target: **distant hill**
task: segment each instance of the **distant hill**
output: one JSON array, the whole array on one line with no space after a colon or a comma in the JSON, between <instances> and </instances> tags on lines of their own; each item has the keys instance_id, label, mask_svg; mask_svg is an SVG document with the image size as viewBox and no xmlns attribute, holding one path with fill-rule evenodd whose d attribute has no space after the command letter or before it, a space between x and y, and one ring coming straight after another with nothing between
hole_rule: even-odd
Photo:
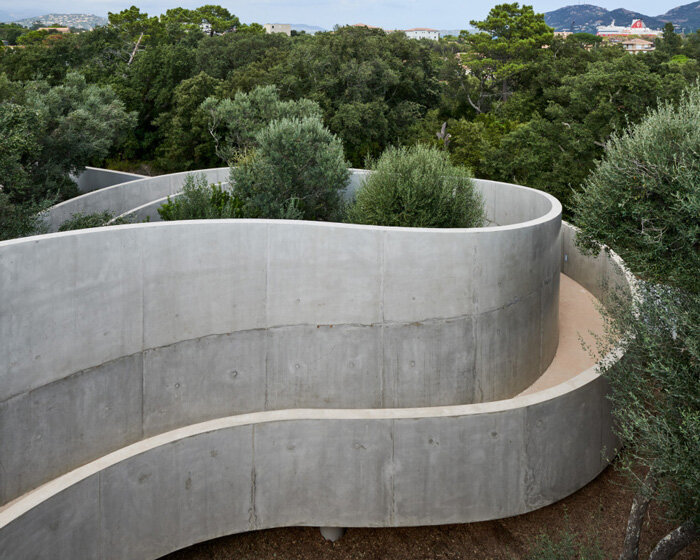
<instances>
[{"instance_id":1,"label":"distant hill","mask_svg":"<svg viewBox=\"0 0 700 560\"><path fill-rule=\"evenodd\" d=\"M106 18L89 14L57 14L49 14L17 20L13 22L26 27L30 27L37 22L43 25L57 25L65 27L72 27L84 29L92 29L97 26L106 25L108 21Z\"/></svg>"},{"instance_id":2,"label":"distant hill","mask_svg":"<svg viewBox=\"0 0 700 560\"><path fill-rule=\"evenodd\" d=\"M700 28L700 0L695 2L674 8L662 15L658 16L659 20L672 22L677 29L687 32L692 32Z\"/></svg>"},{"instance_id":3,"label":"distant hill","mask_svg":"<svg viewBox=\"0 0 700 560\"><path fill-rule=\"evenodd\" d=\"M616 25L630 25L633 19L642 19L647 27L654 29L662 29L666 22L672 22L678 31L693 32L700 27L700 0L696 2L675 8L662 15L652 16L628 10L622 8L610 11L598 6L588 4L567 6L554 11L545 13L545 21L557 31L564 31L596 33L596 27L603 25L611 25L614 19Z\"/></svg>"}]
</instances>

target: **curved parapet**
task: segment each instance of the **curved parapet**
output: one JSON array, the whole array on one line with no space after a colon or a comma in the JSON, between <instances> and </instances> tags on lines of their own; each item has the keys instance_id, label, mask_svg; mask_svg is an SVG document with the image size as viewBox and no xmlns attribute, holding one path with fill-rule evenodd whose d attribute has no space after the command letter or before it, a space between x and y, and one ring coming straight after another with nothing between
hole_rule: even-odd
<instances>
[{"instance_id":1,"label":"curved parapet","mask_svg":"<svg viewBox=\"0 0 700 560\"><path fill-rule=\"evenodd\" d=\"M112 186L139 179L147 178L147 176L137 174L92 167L85 167L84 169L76 179L78 190L82 193L88 193Z\"/></svg>"},{"instance_id":2,"label":"curved parapet","mask_svg":"<svg viewBox=\"0 0 700 560\"><path fill-rule=\"evenodd\" d=\"M595 284L586 262L607 282L622 271L614 257L604 253L597 262L576 252L568 224L561 236L561 207L550 196L517 186L480 181L490 220L504 225L466 230L427 230L300 222L236 220L143 224L62 233L0 243L0 360L10 368L0 376L0 504L0 558L35 557L155 558L189 544L235 532L286 525L399 526L478 521L523 513L559 500L591 481L606 465L600 450L614 448L604 383L592 368L544 391L515 397L541 374L557 351L560 262L574 280Z\"/></svg>"},{"instance_id":3,"label":"curved parapet","mask_svg":"<svg viewBox=\"0 0 700 560\"><path fill-rule=\"evenodd\" d=\"M56 232L62 223L71 218L74 214L81 213L86 214L90 213L109 212L115 215L128 214L131 210L159 199L164 199L181 191L187 176L196 173L203 173L210 183L228 182L229 172L229 167L209 169L195 172L185 172L118 182L71 199L51 207L43 216L49 232Z\"/></svg>"}]
</instances>

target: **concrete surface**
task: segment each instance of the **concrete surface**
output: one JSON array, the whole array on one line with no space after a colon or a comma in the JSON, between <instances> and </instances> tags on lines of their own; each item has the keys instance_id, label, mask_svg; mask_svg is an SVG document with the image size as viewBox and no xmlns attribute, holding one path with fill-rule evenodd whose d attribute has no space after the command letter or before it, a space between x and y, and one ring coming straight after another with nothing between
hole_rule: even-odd
<instances>
[{"instance_id":1,"label":"concrete surface","mask_svg":"<svg viewBox=\"0 0 700 560\"><path fill-rule=\"evenodd\" d=\"M8 366L0 373L0 456L8 467L0 480L0 504L105 453L164 431L223 416L274 409L440 406L508 398L524 390L548 367L556 350L558 288L560 204L538 191L486 182L482 190L509 190L511 203L532 209L531 221L497 227L442 231L305 222L246 220L142 224L60 233L0 243L0 361ZM42 439L26 446L27 425ZM49 402L49 413L35 414Z\"/></svg>"},{"instance_id":2,"label":"concrete surface","mask_svg":"<svg viewBox=\"0 0 700 560\"><path fill-rule=\"evenodd\" d=\"M82 173L77 177L76 181L80 192L86 193L102 189L111 186L147 177L143 175L91 167L85 167Z\"/></svg>"},{"instance_id":3,"label":"concrete surface","mask_svg":"<svg viewBox=\"0 0 700 560\"><path fill-rule=\"evenodd\" d=\"M45 213L44 217L49 232L56 232L62 223L77 213L92 213L108 211L117 216L148 203L177 193L181 192L186 176L195 173L204 173L210 183L228 182L229 171L228 167L142 178L113 184L68 200L52 207ZM92 181L97 181L96 177L100 176L100 181L108 182L112 180L114 172L100 173L96 172L105 170L97 170L89 175Z\"/></svg>"},{"instance_id":4,"label":"concrete surface","mask_svg":"<svg viewBox=\"0 0 700 560\"><path fill-rule=\"evenodd\" d=\"M236 532L286 525L334 527L415 525L478 521L523 513L561 499L593 479L606 466L600 450L615 448L604 383L592 367L553 387L532 394L512 397L532 385L557 353L560 260L565 254L569 275L595 293L608 278L626 278L615 255L601 254L592 274L571 242L570 225L560 237L560 205L545 195L520 187L479 181L494 227L439 231L300 222L240 220L129 225L0 242L0 362L9 365L0 375L0 540L0 558L155 558L193 543Z\"/></svg>"}]
</instances>

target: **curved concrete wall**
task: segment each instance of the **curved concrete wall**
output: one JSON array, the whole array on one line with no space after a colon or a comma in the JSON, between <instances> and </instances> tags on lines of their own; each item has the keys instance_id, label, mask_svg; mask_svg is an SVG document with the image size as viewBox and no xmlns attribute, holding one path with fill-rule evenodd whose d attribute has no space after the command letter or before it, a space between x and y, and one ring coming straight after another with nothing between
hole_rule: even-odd
<instances>
[{"instance_id":1,"label":"curved concrete wall","mask_svg":"<svg viewBox=\"0 0 700 560\"><path fill-rule=\"evenodd\" d=\"M404 526L477 521L520 514L557 501L588 483L607 465L600 451L615 449L603 380L591 368L565 383L542 392L498 402L433 408L349 410L287 410L255 413L223 418L169 432L134 444L69 473L0 509L0 558L155 558L193 543L237 532L287 525L336 526ZM607 268L597 266L600 261L579 255L571 240L571 227L565 224L562 252L568 262L589 263L602 274L596 285L612 280L625 286L626 273L615 255L602 254ZM577 278L576 267L571 269L574 280L595 282L589 273Z\"/></svg>"},{"instance_id":2,"label":"curved concrete wall","mask_svg":"<svg viewBox=\"0 0 700 560\"><path fill-rule=\"evenodd\" d=\"M229 168L216 168L193 172L185 172L153 177L149 177L118 183L87 193L51 207L45 214L45 221L50 232L56 232L62 223L77 213L94 213L106 211L110 212L117 216L127 213L131 210L158 199L164 199L181 191L186 177L193 173L204 173L210 183L228 182ZM97 169L90 173L92 180L98 180L107 182L114 179L113 172Z\"/></svg>"},{"instance_id":3,"label":"curved concrete wall","mask_svg":"<svg viewBox=\"0 0 700 560\"><path fill-rule=\"evenodd\" d=\"M87 193L102 189L104 188L147 177L143 175L91 167L86 167L76 180L80 192Z\"/></svg>"},{"instance_id":4,"label":"curved concrete wall","mask_svg":"<svg viewBox=\"0 0 700 560\"><path fill-rule=\"evenodd\" d=\"M498 215L536 218L530 221L501 227L464 230L429 230L299 222L241 220L184 222L102 228L22 239L0 243L0 362L8 365L0 374L0 453L5 469L0 486L0 502L7 501L60 474L125 445L174 428L231 414L300 407L361 408L453 405L511 397L530 385L551 362L557 347L560 206L553 198L523 187L485 182L482 186Z\"/></svg>"},{"instance_id":5,"label":"curved concrete wall","mask_svg":"<svg viewBox=\"0 0 700 560\"><path fill-rule=\"evenodd\" d=\"M37 558L153 559L197 542L239 532L282 526L407 526L470 522L516 515L547 505L572 493L595 477L606 466L600 450L613 448L603 381L589 370L564 385L533 395L495 403L437 408L340 411L334 410L291 410L244 415L201 424L153 438L103 458L46 485L0 511L0 559Z\"/></svg>"}]
</instances>

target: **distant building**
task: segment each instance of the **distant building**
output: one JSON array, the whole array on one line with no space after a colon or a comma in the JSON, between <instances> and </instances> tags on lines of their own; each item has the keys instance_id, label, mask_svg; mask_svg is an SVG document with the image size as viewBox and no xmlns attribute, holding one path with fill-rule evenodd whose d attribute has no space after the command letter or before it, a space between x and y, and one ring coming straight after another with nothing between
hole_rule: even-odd
<instances>
[{"instance_id":1,"label":"distant building","mask_svg":"<svg viewBox=\"0 0 700 560\"><path fill-rule=\"evenodd\" d=\"M69 34L70 32L70 28L68 27L41 27L36 30L39 31L46 31L52 33L58 33Z\"/></svg>"},{"instance_id":2,"label":"distant building","mask_svg":"<svg viewBox=\"0 0 700 560\"><path fill-rule=\"evenodd\" d=\"M288 35L286 36L291 36L291 24L285 24L273 23L275 24L266 23L264 26L266 33L270 34L273 33L282 33Z\"/></svg>"},{"instance_id":3,"label":"distant building","mask_svg":"<svg viewBox=\"0 0 700 560\"><path fill-rule=\"evenodd\" d=\"M212 35L212 27L210 23L206 20L202 20L202 21L199 27L202 32L203 33L207 35Z\"/></svg>"},{"instance_id":4,"label":"distant building","mask_svg":"<svg viewBox=\"0 0 700 560\"><path fill-rule=\"evenodd\" d=\"M625 40L620 43L623 47L625 51L635 54L642 52L650 52L655 50L655 46L652 42L639 38L633 38Z\"/></svg>"},{"instance_id":5,"label":"distant building","mask_svg":"<svg viewBox=\"0 0 700 560\"><path fill-rule=\"evenodd\" d=\"M427 28L414 28L412 29L404 30L404 32L408 38L415 39L427 39L431 40L438 41L440 36L439 30Z\"/></svg>"},{"instance_id":6,"label":"distant building","mask_svg":"<svg viewBox=\"0 0 700 560\"><path fill-rule=\"evenodd\" d=\"M354 27L362 27L370 29L380 29L384 30L381 27L369 25L364 23L357 23L352 25Z\"/></svg>"},{"instance_id":7,"label":"distant building","mask_svg":"<svg viewBox=\"0 0 700 560\"><path fill-rule=\"evenodd\" d=\"M566 38L573 34L573 32L565 31L554 31L554 36L557 37Z\"/></svg>"},{"instance_id":8,"label":"distant building","mask_svg":"<svg viewBox=\"0 0 700 560\"><path fill-rule=\"evenodd\" d=\"M663 32L662 30L654 30L646 27L641 19L634 19L632 23L629 27L621 26L616 26L614 20L610 26L601 26L597 27L597 35L602 37L615 38L622 38L630 36L642 36L655 37L662 36Z\"/></svg>"}]
</instances>

